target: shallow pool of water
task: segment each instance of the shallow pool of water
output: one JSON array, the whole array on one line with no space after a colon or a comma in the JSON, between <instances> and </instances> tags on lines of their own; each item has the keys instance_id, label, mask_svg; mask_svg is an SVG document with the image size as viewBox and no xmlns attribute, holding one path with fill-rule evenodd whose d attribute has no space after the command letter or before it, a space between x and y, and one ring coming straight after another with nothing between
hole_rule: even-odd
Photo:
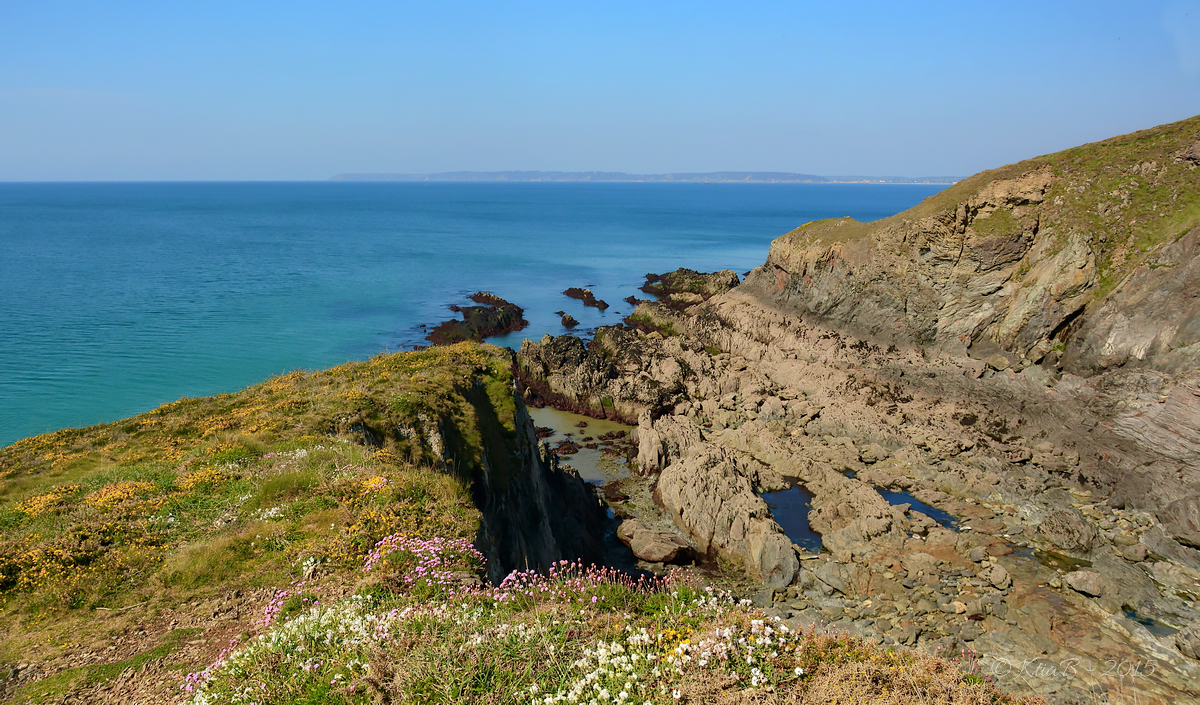
<instances>
[{"instance_id":1,"label":"shallow pool of water","mask_svg":"<svg viewBox=\"0 0 1200 705\"><path fill-rule=\"evenodd\" d=\"M786 535L796 544L812 553L819 553L822 548L822 538L812 530L808 517L814 495L805 489L800 483L793 481L793 486L787 490L765 493L762 496L776 521L783 529Z\"/></svg>"},{"instance_id":2,"label":"shallow pool of water","mask_svg":"<svg viewBox=\"0 0 1200 705\"><path fill-rule=\"evenodd\" d=\"M1067 572L1089 568L1093 565L1091 561L1084 559L1075 558L1052 551L1044 550L1034 550L1034 557L1043 565L1049 568L1056 569L1060 569Z\"/></svg>"},{"instance_id":3,"label":"shallow pool of water","mask_svg":"<svg viewBox=\"0 0 1200 705\"><path fill-rule=\"evenodd\" d=\"M907 492L885 490L876 488L879 493L893 506L908 504L912 510L918 511L928 516L945 528L955 531L959 531L959 522L957 518L950 514L918 500Z\"/></svg>"},{"instance_id":4,"label":"shallow pool of water","mask_svg":"<svg viewBox=\"0 0 1200 705\"><path fill-rule=\"evenodd\" d=\"M576 453L560 456L560 462L575 469L584 480L599 484L630 476L630 467L626 458L620 451L615 455L603 452L606 447L612 449L613 445L597 440L602 435L623 431L626 435L622 441L627 441L634 427L607 420L596 419L577 414L546 407L539 409L530 407L529 412L536 426L549 428L554 431L553 435L542 439L550 443L551 447L568 438L581 447ZM589 436L601 447L591 450L583 446ZM585 427L579 427L578 423L586 423Z\"/></svg>"},{"instance_id":5,"label":"shallow pool of water","mask_svg":"<svg viewBox=\"0 0 1200 705\"><path fill-rule=\"evenodd\" d=\"M1132 609L1123 609L1125 617L1144 626L1153 634L1157 636L1171 636L1178 633L1178 630L1152 618L1142 616Z\"/></svg>"}]
</instances>

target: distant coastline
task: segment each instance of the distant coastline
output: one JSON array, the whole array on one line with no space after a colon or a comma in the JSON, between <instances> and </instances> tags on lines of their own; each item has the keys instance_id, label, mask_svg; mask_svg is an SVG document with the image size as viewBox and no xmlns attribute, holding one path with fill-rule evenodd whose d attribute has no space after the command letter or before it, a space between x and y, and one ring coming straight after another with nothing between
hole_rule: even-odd
<instances>
[{"instance_id":1,"label":"distant coastline","mask_svg":"<svg viewBox=\"0 0 1200 705\"><path fill-rule=\"evenodd\" d=\"M631 174L620 172L505 171L486 172L472 171L433 173L343 173L331 177L330 181L344 181L389 182L393 181L484 182L667 182L690 183L844 183L901 184L954 184L962 177L942 176L922 177L826 176L781 172L719 172L697 173Z\"/></svg>"}]
</instances>

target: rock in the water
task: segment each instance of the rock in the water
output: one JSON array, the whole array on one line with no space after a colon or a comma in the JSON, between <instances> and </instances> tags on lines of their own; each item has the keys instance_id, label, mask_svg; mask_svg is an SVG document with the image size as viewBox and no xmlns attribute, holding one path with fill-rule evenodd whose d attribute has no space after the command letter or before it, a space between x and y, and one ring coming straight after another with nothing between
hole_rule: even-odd
<instances>
[{"instance_id":1,"label":"rock in the water","mask_svg":"<svg viewBox=\"0 0 1200 705\"><path fill-rule=\"evenodd\" d=\"M578 326L579 322L572 316L568 313L564 313L561 317L561 323L563 327L569 328L573 328Z\"/></svg>"},{"instance_id":2,"label":"rock in the water","mask_svg":"<svg viewBox=\"0 0 1200 705\"><path fill-rule=\"evenodd\" d=\"M1066 584L1074 590L1083 594L1094 597L1102 596L1104 592L1104 585L1102 577L1099 574L1092 571L1080 570L1066 574L1063 579Z\"/></svg>"},{"instance_id":3,"label":"rock in the water","mask_svg":"<svg viewBox=\"0 0 1200 705\"><path fill-rule=\"evenodd\" d=\"M568 297L582 301L585 306L589 306L597 308L602 311L610 307L605 301L597 299L591 290L587 288L571 287L562 292Z\"/></svg>"}]
</instances>

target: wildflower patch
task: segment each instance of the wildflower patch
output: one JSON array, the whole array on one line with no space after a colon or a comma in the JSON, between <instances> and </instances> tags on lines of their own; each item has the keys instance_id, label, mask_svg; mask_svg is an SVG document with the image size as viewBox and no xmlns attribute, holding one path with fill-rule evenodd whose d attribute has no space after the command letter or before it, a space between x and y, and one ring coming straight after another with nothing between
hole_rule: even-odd
<instances>
[{"instance_id":1,"label":"wildflower patch","mask_svg":"<svg viewBox=\"0 0 1200 705\"><path fill-rule=\"evenodd\" d=\"M636 578L610 570L561 561L545 574L516 572L498 586L464 585L459 576L481 569L482 557L465 539L417 539L396 535L382 539L364 560L362 572L373 576L386 565L399 573L386 590L376 589L326 604L300 582L276 592L263 617L270 630L225 651L210 667L188 676L182 685L191 705L216 703L369 702L581 704L600 705L726 702L735 693L741 702L780 702L800 697L805 702L931 702L1004 704L1018 702L943 660L907 652L879 651L861 641L826 629L792 630L777 618L769 619L725 593L699 587L681 573L658 579Z\"/></svg>"}]
</instances>

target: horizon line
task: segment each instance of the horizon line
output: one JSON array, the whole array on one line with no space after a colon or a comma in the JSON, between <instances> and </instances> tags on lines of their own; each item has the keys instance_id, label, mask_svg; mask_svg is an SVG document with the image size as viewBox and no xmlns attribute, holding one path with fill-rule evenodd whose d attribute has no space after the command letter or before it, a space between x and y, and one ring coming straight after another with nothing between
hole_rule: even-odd
<instances>
[{"instance_id":1,"label":"horizon line","mask_svg":"<svg viewBox=\"0 0 1200 705\"><path fill-rule=\"evenodd\" d=\"M465 172L479 176L475 178L455 178L447 176L464 172L446 172L433 174L346 173L323 179L319 178L210 178L174 179L170 178L124 179L0 179L0 184L92 184L177 183L331 183L335 182L366 183L585 183L693 183L818 184L952 185L967 177L936 176L922 177L874 176L847 175L843 176L814 176L804 179L768 178L667 178L680 174L625 174L618 172L607 172L631 178L514 178L510 177L480 178L486 175L509 174L513 172ZM548 174L568 174L572 172L533 172ZM594 174L598 172L577 172L583 174Z\"/></svg>"},{"instance_id":2,"label":"horizon line","mask_svg":"<svg viewBox=\"0 0 1200 705\"><path fill-rule=\"evenodd\" d=\"M611 171L551 171L529 170L479 171L458 171L418 173L368 172L334 174L329 181L399 181L412 182L435 181L554 182L654 182L693 183L885 183L952 184L965 177L943 175L931 176L819 175L790 172L768 171L732 171L645 173L631 173Z\"/></svg>"}]
</instances>

